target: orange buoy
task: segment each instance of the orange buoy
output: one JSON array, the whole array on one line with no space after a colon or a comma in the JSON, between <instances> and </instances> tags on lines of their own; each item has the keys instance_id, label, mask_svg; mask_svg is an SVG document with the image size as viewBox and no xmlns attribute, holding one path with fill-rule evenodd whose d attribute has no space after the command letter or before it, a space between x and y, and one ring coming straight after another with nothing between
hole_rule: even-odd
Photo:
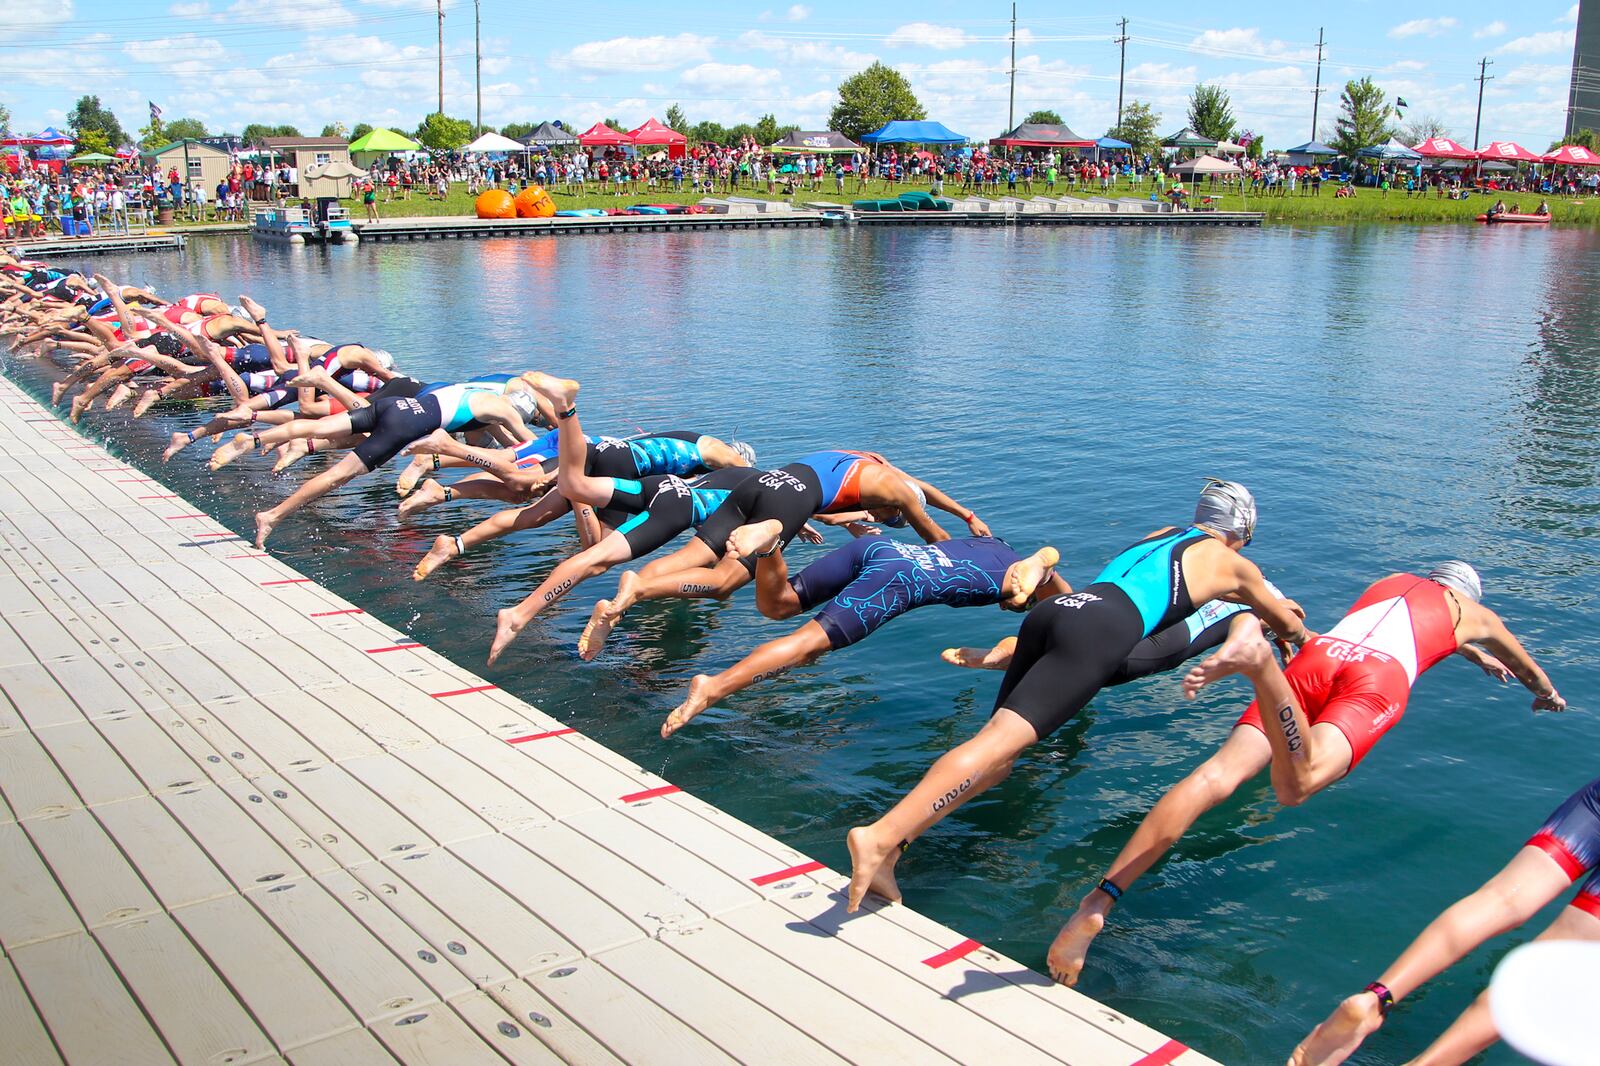
<instances>
[{"instance_id":1,"label":"orange buoy","mask_svg":"<svg viewBox=\"0 0 1600 1066\"><path fill-rule=\"evenodd\" d=\"M556 205L548 193L541 186L529 186L518 193L515 199L515 207L517 218L543 218L555 216Z\"/></svg>"},{"instance_id":2,"label":"orange buoy","mask_svg":"<svg viewBox=\"0 0 1600 1066\"><path fill-rule=\"evenodd\" d=\"M517 212L511 195L503 190L491 189L480 194L475 201L476 216L481 219L508 219L516 217Z\"/></svg>"}]
</instances>

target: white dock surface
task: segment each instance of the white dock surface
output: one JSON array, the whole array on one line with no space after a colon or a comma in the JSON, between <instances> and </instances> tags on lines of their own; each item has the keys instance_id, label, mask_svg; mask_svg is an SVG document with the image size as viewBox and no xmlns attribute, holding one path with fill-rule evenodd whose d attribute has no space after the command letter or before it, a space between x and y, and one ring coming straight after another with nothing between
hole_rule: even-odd
<instances>
[{"instance_id":1,"label":"white dock surface","mask_svg":"<svg viewBox=\"0 0 1600 1066\"><path fill-rule=\"evenodd\" d=\"M414 642L253 547L157 482L90 443L7 380L0 385L0 1064L438 1063L1007 1063L1061 1062L1089 1066L1198 1066L1211 1060L901 906L843 914L843 877L666 782Z\"/></svg>"}]
</instances>

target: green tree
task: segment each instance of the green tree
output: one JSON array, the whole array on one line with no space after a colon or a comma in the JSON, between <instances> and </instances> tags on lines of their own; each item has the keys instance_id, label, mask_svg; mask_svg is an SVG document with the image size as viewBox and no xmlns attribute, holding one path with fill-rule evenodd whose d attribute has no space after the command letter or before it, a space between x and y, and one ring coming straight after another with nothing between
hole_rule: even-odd
<instances>
[{"instance_id":1,"label":"green tree","mask_svg":"<svg viewBox=\"0 0 1600 1066\"><path fill-rule=\"evenodd\" d=\"M1133 150L1141 153L1158 151L1160 138L1156 131L1162 116L1153 110L1149 103L1130 99L1123 109L1123 118L1121 123L1110 128L1106 136L1129 143Z\"/></svg>"},{"instance_id":2,"label":"green tree","mask_svg":"<svg viewBox=\"0 0 1600 1066\"><path fill-rule=\"evenodd\" d=\"M299 130L291 125L268 125L256 123L252 123L245 126L240 135L241 140L247 145L257 144L262 138L273 137L297 137L301 135Z\"/></svg>"},{"instance_id":3,"label":"green tree","mask_svg":"<svg viewBox=\"0 0 1600 1066\"><path fill-rule=\"evenodd\" d=\"M1027 124L1063 124L1063 119L1055 110L1042 109L1029 113L1023 121Z\"/></svg>"},{"instance_id":4,"label":"green tree","mask_svg":"<svg viewBox=\"0 0 1600 1066\"><path fill-rule=\"evenodd\" d=\"M1359 80L1348 81L1341 95L1341 111L1337 119L1334 136L1329 145L1348 157L1353 157L1359 149L1388 141L1395 133L1388 121L1392 113L1386 93L1367 76Z\"/></svg>"},{"instance_id":5,"label":"green tree","mask_svg":"<svg viewBox=\"0 0 1600 1066\"><path fill-rule=\"evenodd\" d=\"M356 140L364 136L372 131L374 127L370 124L364 123L358 123L351 129L350 136L351 141Z\"/></svg>"},{"instance_id":6,"label":"green tree","mask_svg":"<svg viewBox=\"0 0 1600 1066\"><path fill-rule=\"evenodd\" d=\"M97 129L87 129L77 135L74 151L78 154L82 154L96 152L110 155L116 146L110 142L103 130Z\"/></svg>"},{"instance_id":7,"label":"green tree","mask_svg":"<svg viewBox=\"0 0 1600 1066\"><path fill-rule=\"evenodd\" d=\"M536 122L515 122L507 124L499 130L502 135L514 139L525 137L532 133L541 124Z\"/></svg>"},{"instance_id":8,"label":"green tree","mask_svg":"<svg viewBox=\"0 0 1600 1066\"><path fill-rule=\"evenodd\" d=\"M9 108L0 102L0 130L9 130L9 126L11 115Z\"/></svg>"},{"instance_id":9,"label":"green tree","mask_svg":"<svg viewBox=\"0 0 1600 1066\"><path fill-rule=\"evenodd\" d=\"M1552 152L1566 145L1576 145L1585 147L1594 152L1600 152L1600 133L1593 129L1580 129L1572 136L1552 142L1546 152Z\"/></svg>"},{"instance_id":10,"label":"green tree","mask_svg":"<svg viewBox=\"0 0 1600 1066\"><path fill-rule=\"evenodd\" d=\"M428 115L417 127L414 137L426 147L440 151L448 151L456 149L468 143L472 138L472 124L464 119L452 118L437 112Z\"/></svg>"},{"instance_id":11,"label":"green tree","mask_svg":"<svg viewBox=\"0 0 1600 1066\"><path fill-rule=\"evenodd\" d=\"M336 122L325 125L322 130L320 136L330 138L334 137L350 139L350 131L343 122Z\"/></svg>"},{"instance_id":12,"label":"green tree","mask_svg":"<svg viewBox=\"0 0 1600 1066\"><path fill-rule=\"evenodd\" d=\"M605 125L614 129L624 131L628 128L623 125L619 119L609 117L603 120Z\"/></svg>"},{"instance_id":13,"label":"green tree","mask_svg":"<svg viewBox=\"0 0 1600 1066\"><path fill-rule=\"evenodd\" d=\"M752 129L752 135L759 145L769 145L777 141L798 128L792 125L780 126L773 115L769 113L762 116L754 125Z\"/></svg>"},{"instance_id":14,"label":"green tree","mask_svg":"<svg viewBox=\"0 0 1600 1066\"><path fill-rule=\"evenodd\" d=\"M205 126L200 120L191 118L177 118L164 123L165 136L169 142L184 139L197 139L209 136Z\"/></svg>"},{"instance_id":15,"label":"green tree","mask_svg":"<svg viewBox=\"0 0 1600 1066\"><path fill-rule=\"evenodd\" d=\"M106 151L99 147L85 149L81 148L87 136L97 133L102 136L94 143L119 146L126 142L127 136L116 117L109 109L102 106L97 95L85 95L80 98L66 117L66 121L79 143L81 151Z\"/></svg>"},{"instance_id":16,"label":"green tree","mask_svg":"<svg viewBox=\"0 0 1600 1066\"><path fill-rule=\"evenodd\" d=\"M686 132L690 139L698 143L707 143L724 145L729 143L728 131L718 123L707 121L697 123Z\"/></svg>"},{"instance_id":17,"label":"green tree","mask_svg":"<svg viewBox=\"0 0 1600 1066\"><path fill-rule=\"evenodd\" d=\"M667 109L663 122L671 129L681 132L687 132L689 125L686 116L678 104L674 103Z\"/></svg>"},{"instance_id":18,"label":"green tree","mask_svg":"<svg viewBox=\"0 0 1600 1066\"><path fill-rule=\"evenodd\" d=\"M1408 145L1417 144L1434 137L1451 137L1452 133L1443 121L1433 116L1424 115L1402 125L1398 132L1403 142Z\"/></svg>"},{"instance_id":19,"label":"green tree","mask_svg":"<svg viewBox=\"0 0 1600 1066\"><path fill-rule=\"evenodd\" d=\"M845 79L838 88L839 101L831 111L828 128L839 131L853 141L893 120L921 120L926 118L926 113L904 76L896 70L876 61L869 67Z\"/></svg>"},{"instance_id":20,"label":"green tree","mask_svg":"<svg viewBox=\"0 0 1600 1066\"><path fill-rule=\"evenodd\" d=\"M1202 136L1215 141L1232 140L1236 129L1236 121L1231 109L1231 102L1227 92L1220 87L1198 84L1191 94L1188 111L1188 123L1190 128Z\"/></svg>"}]
</instances>

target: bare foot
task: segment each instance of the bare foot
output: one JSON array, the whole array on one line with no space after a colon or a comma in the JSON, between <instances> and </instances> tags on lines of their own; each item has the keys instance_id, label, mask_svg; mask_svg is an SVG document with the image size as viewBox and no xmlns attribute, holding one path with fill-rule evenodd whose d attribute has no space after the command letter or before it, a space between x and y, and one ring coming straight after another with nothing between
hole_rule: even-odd
<instances>
[{"instance_id":1,"label":"bare foot","mask_svg":"<svg viewBox=\"0 0 1600 1066\"><path fill-rule=\"evenodd\" d=\"M282 471L311 453L309 441L295 439L277 447L278 457L272 469L274 473Z\"/></svg>"},{"instance_id":2,"label":"bare foot","mask_svg":"<svg viewBox=\"0 0 1600 1066\"><path fill-rule=\"evenodd\" d=\"M410 494L417 484L432 467L431 460L419 456L413 458L411 462L402 472L396 482L396 492L398 496L405 497Z\"/></svg>"},{"instance_id":3,"label":"bare foot","mask_svg":"<svg viewBox=\"0 0 1600 1066\"><path fill-rule=\"evenodd\" d=\"M441 535L436 537L433 545L413 570L413 581L422 581L429 577L437 568L457 556L454 536Z\"/></svg>"},{"instance_id":4,"label":"bare foot","mask_svg":"<svg viewBox=\"0 0 1600 1066\"><path fill-rule=\"evenodd\" d=\"M1363 992L1348 998L1296 1048L1289 1060L1290 1066L1334 1066L1345 1061L1361 1045L1362 1041L1382 1024L1376 994Z\"/></svg>"},{"instance_id":5,"label":"bare foot","mask_svg":"<svg viewBox=\"0 0 1600 1066\"><path fill-rule=\"evenodd\" d=\"M245 310L253 319L260 320L267 317L265 309L258 303L246 295L239 296L239 306Z\"/></svg>"},{"instance_id":6,"label":"bare foot","mask_svg":"<svg viewBox=\"0 0 1600 1066\"><path fill-rule=\"evenodd\" d=\"M620 578L618 593L614 599L598 601L578 641L579 656L586 661L592 661L604 647L609 636L632 602L639 579L636 572L626 570Z\"/></svg>"},{"instance_id":7,"label":"bare foot","mask_svg":"<svg viewBox=\"0 0 1600 1066\"><path fill-rule=\"evenodd\" d=\"M852 873L848 892L847 913L856 913L868 891L874 892L893 902L898 902L901 897L893 875L893 867L898 858L899 848L893 844L885 846L874 839L871 828L857 826L847 834L847 845L852 861Z\"/></svg>"},{"instance_id":8,"label":"bare foot","mask_svg":"<svg viewBox=\"0 0 1600 1066\"><path fill-rule=\"evenodd\" d=\"M402 501L398 507L398 515L403 520L445 500L445 490L434 479L428 479L411 495Z\"/></svg>"},{"instance_id":9,"label":"bare foot","mask_svg":"<svg viewBox=\"0 0 1600 1066\"><path fill-rule=\"evenodd\" d=\"M782 523L776 519L769 519L762 522L738 527L730 534L726 546L727 555L735 559L744 558L770 551L775 547L782 532Z\"/></svg>"},{"instance_id":10,"label":"bare foot","mask_svg":"<svg viewBox=\"0 0 1600 1066\"><path fill-rule=\"evenodd\" d=\"M264 548L265 542L272 532L278 520L268 511L263 511L255 514L256 528L255 546L259 549Z\"/></svg>"},{"instance_id":11,"label":"bare foot","mask_svg":"<svg viewBox=\"0 0 1600 1066\"><path fill-rule=\"evenodd\" d=\"M487 660L489 665L493 665L507 645L520 633L525 624L519 617L514 607L500 610L497 614L497 628ZM439 538L445 540L450 538Z\"/></svg>"},{"instance_id":12,"label":"bare foot","mask_svg":"<svg viewBox=\"0 0 1600 1066\"><path fill-rule=\"evenodd\" d=\"M141 417L145 414L160 400L161 396L159 389L153 388L147 388L142 394L132 410L133 417Z\"/></svg>"},{"instance_id":13,"label":"bare foot","mask_svg":"<svg viewBox=\"0 0 1600 1066\"><path fill-rule=\"evenodd\" d=\"M105 401L105 410L109 411L121 406L132 394L132 390L127 384L119 384L113 390L111 396Z\"/></svg>"},{"instance_id":14,"label":"bare foot","mask_svg":"<svg viewBox=\"0 0 1600 1066\"><path fill-rule=\"evenodd\" d=\"M193 442L189 432L173 432L171 436L169 445L163 452L162 459L164 463L168 461L176 454Z\"/></svg>"},{"instance_id":15,"label":"bare foot","mask_svg":"<svg viewBox=\"0 0 1600 1066\"><path fill-rule=\"evenodd\" d=\"M973 669L1004 669L1008 666L1018 639L1013 636L1003 639L992 648L947 648L941 653L941 658L950 664Z\"/></svg>"},{"instance_id":16,"label":"bare foot","mask_svg":"<svg viewBox=\"0 0 1600 1066\"><path fill-rule=\"evenodd\" d=\"M321 367L308 368L304 373L297 373L290 383L290 387L301 388L314 388L326 390L327 386L333 381L330 375Z\"/></svg>"},{"instance_id":17,"label":"bare foot","mask_svg":"<svg viewBox=\"0 0 1600 1066\"><path fill-rule=\"evenodd\" d=\"M1035 591L1052 569L1060 560L1059 552L1053 547L1045 546L1013 566L1009 572L1005 600L1005 605L1014 609L1023 609L1028 606Z\"/></svg>"},{"instance_id":18,"label":"bare foot","mask_svg":"<svg viewBox=\"0 0 1600 1066\"><path fill-rule=\"evenodd\" d=\"M1188 671L1182 683L1187 698L1195 698L1203 687L1224 677L1239 673L1250 674L1272 660L1272 648L1266 640L1259 620L1251 616L1247 622L1241 623L1216 653Z\"/></svg>"},{"instance_id":19,"label":"bare foot","mask_svg":"<svg viewBox=\"0 0 1600 1066\"><path fill-rule=\"evenodd\" d=\"M530 386L550 400L558 412L565 412L574 406L581 385L577 380L559 378L540 372L535 371L524 374L523 378Z\"/></svg>"},{"instance_id":20,"label":"bare foot","mask_svg":"<svg viewBox=\"0 0 1600 1066\"><path fill-rule=\"evenodd\" d=\"M1047 954L1047 964L1050 975L1056 982L1070 987L1076 985L1084 965L1088 949L1105 925L1105 912L1081 908L1065 923L1052 943Z\"/></svg>"},{"instance_id":21,"label":"bare foot","mask_svg":"<svg viewBox=\"0 0 1600 1066\"><path fill-rule=\"evenodd\" d=\"M435 430L425 437L408 445L403 449L402 454L417 456L422 455L439 455L447 445L453 443L453 439L450 434L441 428Z\"/></svg>"},{"instance_id":22,"label":"bare foot","mask_svg":"<svg viewBox=\"0 0 1600 1066\"><path fill-rule=\"evenodd\" d=\"M227 465L250 450L254 443L254 438L251 434L241 432L230 441L218 447L213 453L209 461L209 466L212 471L218 470Z\"/></svg>"},{"instance_id":23,"label":"bare foot","mask_svg":"<svg viewBox=\"0 0 1600 1066\"><path fill-rule=\"evenodd\" d=\"M709 675L699 674L692 679L687 696L681 704L671 712L660 728L660 733L663 739L668 738L713 704L710 689L712 679Z\"/></svg>"},{"instance_id":24,"label":"bare foot","mask_svg":"<svg viewBox=\"0 0 1600 1066\"><path fill-rule=\"evenodd\" d=\"M67 382L63 381L52 384L52 406L58 406L63 396L72 386Z\"/></svg>"},{"instance_id":25,"label":"bare foot","mask_svg":"<svg viewBox=\"0 0 1600 1066\"><path fill-rule=\"evenodd\" d=\"M84 412L90 405L91 401L86 400L80 395L73 399L70 407L69 418L75 425L79 422Z\"/></svg>"}]
</instances>

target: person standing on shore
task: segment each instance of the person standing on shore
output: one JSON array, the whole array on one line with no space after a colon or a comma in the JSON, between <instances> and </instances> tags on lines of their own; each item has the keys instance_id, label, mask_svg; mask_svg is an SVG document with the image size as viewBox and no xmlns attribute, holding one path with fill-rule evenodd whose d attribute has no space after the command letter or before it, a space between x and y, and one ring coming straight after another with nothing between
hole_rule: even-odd
<instances>
[{"instance_id":1,"label":"person standing on shore","mask_svg":"<svg viewBox=\"0 0 1600 1066\"><path fill-rule=\"evenodd\" d=\"M380 221L376 201L376 189L369 175L362 184L361 197L367 221L377 224Z\"/></svg>"},{"instance_id":2,"label":"person standing on shore","mask_svg":"<svg viewBox=\"0 0 1600 1066\"><path fill-rule=\"evenodd\" d=\"M1402 716L1417 677L1455 653L1502 681L1514 676L1534 694L1533 709L1563 710L1566 704L1546 675L1494 612L1480 604L1481 582L1475 570L1463 561L1448 561L1434 568L1427 577L1396 573L1370 585L1333 630L1306 643L1285 670L1280 669L1258 623L1235 635L1213 656L1189 672L1183 684L1191 698L1206 685L1235 673L1249 678L1257 696L1216 753L1163 796L1054 940L1047 957L1051 974L1060 984L1076 984L1091 942L1099 934L1112 905L1204 814L1268 768L1279 802L1297 806L1350 773Z\"/></svg>"}]
</instances>

